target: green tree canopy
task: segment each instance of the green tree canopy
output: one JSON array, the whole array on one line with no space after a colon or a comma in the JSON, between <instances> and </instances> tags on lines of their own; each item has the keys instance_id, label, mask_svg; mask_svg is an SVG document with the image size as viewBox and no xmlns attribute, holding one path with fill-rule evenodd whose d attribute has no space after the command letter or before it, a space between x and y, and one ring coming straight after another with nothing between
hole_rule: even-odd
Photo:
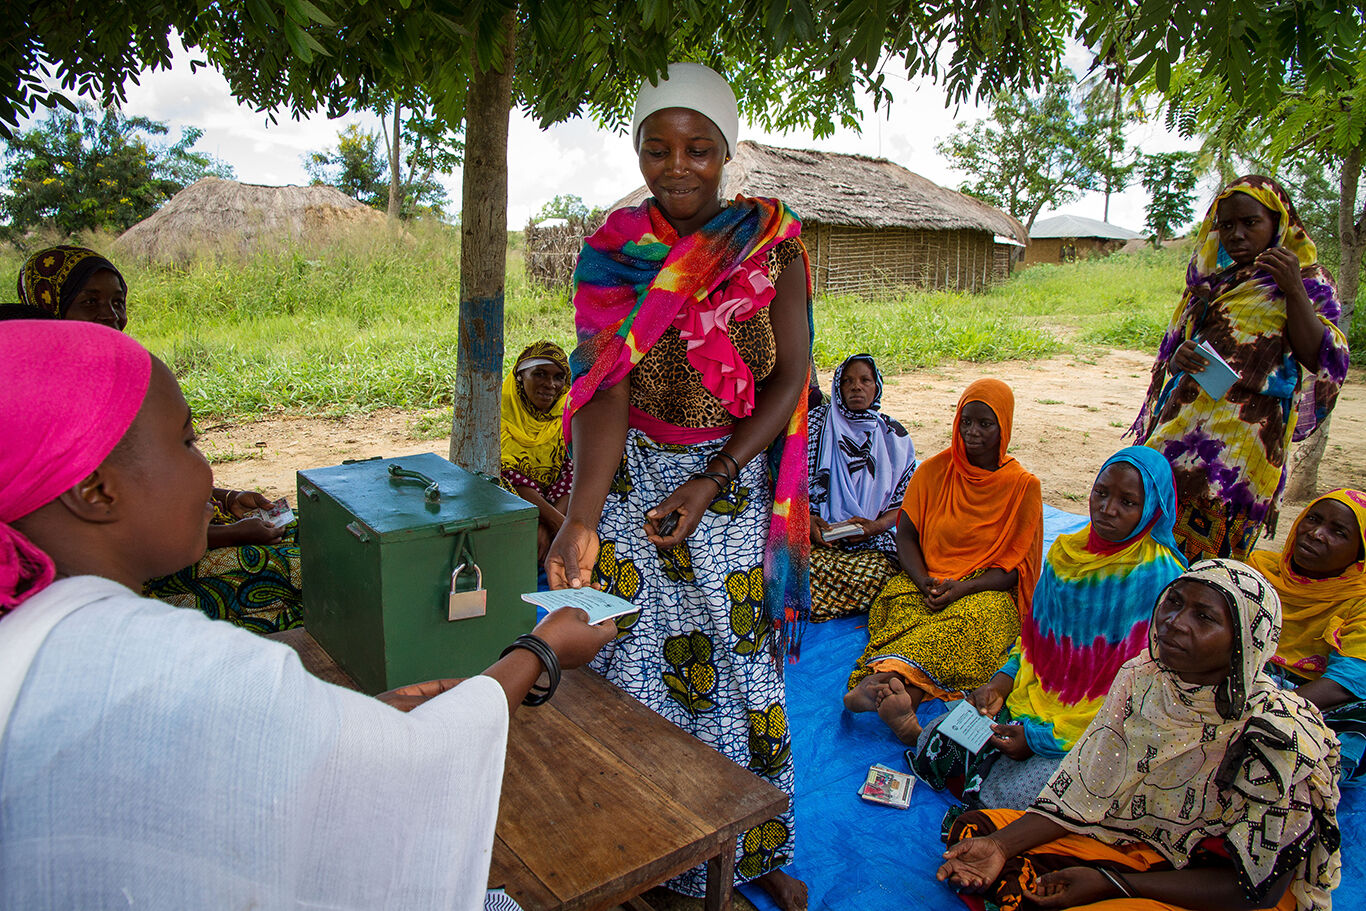
<instances>
[{"instance_id":1,"label":"green tree canopy","mask_svg":"<svg viewBox=\"0 0 1366 911\"><path fill-rule=\"evenodd\" d=\"M313 184L327 184L364 203L380 210L386 210L389 204L391 185L390 165L380 133L351 124L339 132L336 146L308 152L301 156L303 165ZM419 173L415 165L410 165L405 179L401 177L399 186L400 216L405 218L425 214L443 217L449 200L445 187L437 180L431 170Z\"/></svg>"},{"instance_id":2,"label":"green tree canopy","mask_svg":"<svg viewBox=\"0 0 1366 911\"><path fill-rule=\"evenodd\" d=\"M4 192L0 197L0 215L7 224L3 231L13 239L34 228L45 228L66 236L93 229L123 230L152 214L166 200L192 182L206 176L232 177L230 166L192 148L203 132L195 128L184 129L176 142L153 144L151 137L168 135L168 125L143 117L127 117L116 110L97 111L90 103L82 103L77 111L52 111L38 124L10 138L5 151Z\"/></svg>"},{"instance_id":3,"label":"green tree canopy","mask_svg":"<svg viewBox=\"0 0 1366 911\"><path fill-rule=\"evenodd\" d=\"M1150 200L1146 208L1146 225L1151 232L1154 244L1160 248L1163 241L1175 236L1175 231L1189 222L1193 215L1193 204L1195 196L1196 174L1194 169L1196 156L1188 151L1147 155L1142 158L1140 166L1142 185L1150 193Z\"/></svg>"},{"instance_id":4,"label":"green tree canopy","mask_svg":"<svg viewBox=\"0 0 1366 911\"><path fill-rule=\"evenodd\" d=\"M953 166L973 176L960 189L1009 213L1030 228L1042 209L1062 206L1097 185L1102 170L1108 167L1110 105L1101 105L1095 117L1087 116L1076 91L1076 78L1066 70L1059 72L1042 93L1034 94L1016 90L1000 91L991 102L991 118L959 126L937 149Z\"/></svg>"}]
</instances>

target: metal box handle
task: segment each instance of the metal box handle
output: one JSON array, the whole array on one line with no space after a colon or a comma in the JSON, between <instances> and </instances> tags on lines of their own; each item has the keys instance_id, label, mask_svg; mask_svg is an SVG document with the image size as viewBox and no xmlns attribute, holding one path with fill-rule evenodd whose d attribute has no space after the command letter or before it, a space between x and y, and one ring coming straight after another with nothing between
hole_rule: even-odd
<instances>
[{"instance_id":1,"label":"metal box handle","mask_svg":"<svg viewBox=\"0 0 1366 911\"><path fill-rule=\"evenodd\" d=\"M301 496L311 501L317 501L319 498L319 494L316 488L301 482L298 485L298 491Z\"/></svg>"},{"instance_id":2,"label":"metal box handle","mask_svg":"<svg viewBox=\"0 0 1366 911\"><path fill-rule=\"evenodd\" d=\"M388 468L389 474L394 481L409 479L421 482L427 485L424 491L424 500L431 502L440 501L441 495L439 485L435 480L417 471L404 468L396 463L391 463Z\"/></svg>"}]
</instances>

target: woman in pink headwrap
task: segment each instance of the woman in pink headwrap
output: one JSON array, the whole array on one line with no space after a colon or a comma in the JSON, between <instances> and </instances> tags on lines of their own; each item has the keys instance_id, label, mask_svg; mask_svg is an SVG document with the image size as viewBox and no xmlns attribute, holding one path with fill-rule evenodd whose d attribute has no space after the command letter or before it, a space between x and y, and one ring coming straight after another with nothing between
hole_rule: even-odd
<instances>
[{"instance_id":1,"label":"woman in pink headwrap","mask_svg":"<svg viewBox=\"0 0 1366 911\"><path fill-rule=\"evenodd\" d=\"M478 678L415 685L371 699L309 676L292 649L135 594L144 580L198 559L205 547L212 473L195 444L189 409L170 371L133 340L103 326L67 321L10 321L0 328L0 565L0 907L35 909L122 906L174 909L209 907L479 907L487 882L509 716L549 664L573 667L588 661L616 632L613 624L591 628L577 609L558 610L535 628L547 651L522 643Z\"/></svg>"}]
</instances>

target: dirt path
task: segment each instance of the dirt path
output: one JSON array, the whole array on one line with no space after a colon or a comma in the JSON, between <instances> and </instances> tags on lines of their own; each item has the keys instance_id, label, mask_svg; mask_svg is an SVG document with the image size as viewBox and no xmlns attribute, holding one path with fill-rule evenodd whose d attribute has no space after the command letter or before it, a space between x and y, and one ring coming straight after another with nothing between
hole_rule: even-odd
<instances>
[{"instance_id":1,"label":"dirt path","mask_svg":"<svg viewBox=\"0 0 1366 911\"><path fill-rule=\"evenodd\" d=\"M922 458L947 446L956 399L969 381L991 375L1010 384L1017 400L1012 454L1041 478L1045 503L1072 512L1083 513L1090 485L1101 462L1122 445L1119 436L1129 426L1146 389L1151 354L1115 350L1092 360L1066 356L1039 361L992 364L953 363L889 378L882 409L908 426ZM338 419L288 417L247 424L213 426L202 431L202 445L214 463L219 486L260 489L271 497L284 496L294 500L295 470L337 464L345 459L397 456L430 451L446 455L446 438L433 438L449 418L390 410ZM1320 473L1321 491L1343 486L1366 487L1366 371L1354 369L1336 408L1329 446ZM1302 504L1286 504L1285 514L1293 519ZM1287 520L1280 529L1282 537L1290 527ZM822 376L828 390L830 376Z\"/></svg>"}]
</instances>

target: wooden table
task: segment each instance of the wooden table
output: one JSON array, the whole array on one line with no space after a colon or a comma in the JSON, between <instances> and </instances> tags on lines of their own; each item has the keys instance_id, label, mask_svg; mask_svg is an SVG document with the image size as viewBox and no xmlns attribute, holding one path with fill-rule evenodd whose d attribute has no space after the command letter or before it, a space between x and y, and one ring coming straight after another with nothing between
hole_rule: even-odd
<instances>
[{"instance_id":1,"label":"wooden table","mask_svg":"<svg viewBox=\"0 0 1366 911\"><path fill-rule=\"evenodd\" d=\"M548 705L518 710L511 723L489 886L502 887L527 911L559 909L604 909L627 902L638 908L648 907L635 896L703 862L707 867L707 910L730 909L736 839L746 830L781 813L789 803L785 793L701 743L589 670L565 671L559 690ZM324 678L346 686L349 679L306 632L295 630L273 636L298 650L307 669Z\"/></svg>"}]
</instances>

